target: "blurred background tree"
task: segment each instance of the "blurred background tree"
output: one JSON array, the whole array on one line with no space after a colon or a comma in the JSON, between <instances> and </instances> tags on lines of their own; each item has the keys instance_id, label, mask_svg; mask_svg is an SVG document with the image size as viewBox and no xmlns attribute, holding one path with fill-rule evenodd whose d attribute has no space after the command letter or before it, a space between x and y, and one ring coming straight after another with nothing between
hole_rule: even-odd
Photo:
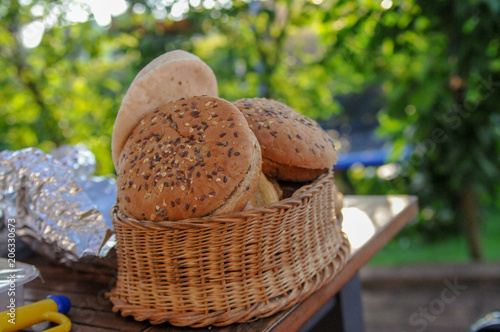
<instances>
[{"instance_id":1,"label":"blurred background tree","mask_svg":"<svg viewBox=\"0 0 500 332\"><path fill-rule=\"evenodd\" d=\"M429 239L439 239L445 234L453 235L462 230L467 238L470 256L477 260L482 258L480 235L480 220L485 219L481 206L498 200L498 184L491 180L499 177L500 116L498 112L500 80L499 36L500 26L500 3L496 1L405 1L392 5L392 1L386 0L380 4L391 8L371 27L372 35L362 55L371 57L365 70L378 72L375 79L383 86L386 107L380 113L380 132L389 136L394 147L394 156L400 156L405 146L410 145L413 151L404 162L399 163L399 176L389 183L393 188L404 189L419 196L421 211L420 221L417 230Z\"/></svg>"},{"instance_id":2,"label":"blurred background tree","mask_svg":"<svg viewBox=\"0 0 500 332\"><path fill-rule=\"evenodd\" d=\"M365 98L353 93L371 91L377 106L383 106L374 119L380 126L378 132L392 152L392 158L383 170L355 165L343 174L352 185L350 193L363 194L409 193L419 195L421 207L420 219L401 236L430 240L463 233L468 235L471 258L481 258L479 232L480 206L497 204L498 185L492 180L498 176L499 129L500 116L497 112L500 62L499 55L499 3L494 0L470 0L458 2L439 0L364 1L282 0L257 1L209 0L111 0L101 3L88 0L7 0L0 4L0 149L18 149L34 145L46 151L60 144L85 143L97 155L99 175L114 173L110 155L110 138L115 117L124 93L139 69L165 51L181 48L197 54L212 67L217 76L221 97L231 100L244 97L263 96L284 101L302 113L330 124L343 120L348 127L354 117L364 117L365 110L351 109L341 100ZM341 152L350 147L342 141L336 141Z\"/></svg>"}]
</instances>

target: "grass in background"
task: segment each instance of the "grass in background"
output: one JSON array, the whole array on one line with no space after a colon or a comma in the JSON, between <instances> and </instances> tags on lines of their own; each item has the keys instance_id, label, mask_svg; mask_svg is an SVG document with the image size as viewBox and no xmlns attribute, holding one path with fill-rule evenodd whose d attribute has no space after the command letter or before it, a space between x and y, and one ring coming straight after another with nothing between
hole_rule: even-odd
<instances>
[{"instance_id":1,"label":"grass in background","mask_svg":"<svg viewBox=\"0 0 500 332\"><path fill-rule=\"evenodd\" d=\"M389 242L379 253L377 253L368 264L373 265L393 265L419 263L465 263L470 262L466 240L463 235L448 238L430 243L419 239L412 239L402 234ZM488 262L495 261L500 262L500 210L497 208L486 208L485 218L482 227L482 245L484 261Z\"/></svg>"}]
</instances>

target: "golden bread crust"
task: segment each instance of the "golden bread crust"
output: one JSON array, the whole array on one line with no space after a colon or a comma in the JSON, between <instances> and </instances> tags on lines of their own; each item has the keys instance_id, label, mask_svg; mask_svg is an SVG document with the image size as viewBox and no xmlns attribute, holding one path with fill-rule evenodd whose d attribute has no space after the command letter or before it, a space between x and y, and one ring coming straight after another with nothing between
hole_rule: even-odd
<instances>
[{"instance_id":1,"label":"golden bread crust","mask_svg":"<svg viewBox=\"0 0 500 332\"><path fill-rule=\"evenodd\" d=\"M233 102L245 116L252 130L260 143L264 160L274 163L264 168L265 174L269 177L292 181L308 181L332 167L337 161L337 154L332 141L325 131L313 120L300 114L285 104L273 100L262 98L239 99ZM279 170L277 175L268 171L275 171ZM281 171L281 165L287 169ZM304 174L300 173L300 169L304 169Z\"/></svg>"},{"instance_id":2,"label":"golden bread crust","mask_svg":"<svg viewBox=\"0 0 500 332\"><path fill-rule=\"evenodd\" d=\"M131 133L120 155L118 166L118 206L122 212L133 218L152 221L175 220L203 216L214 213L224 213L242 210L257 187L261 171L261 156L258 143L241 112L230 103L222 99L205 96L198 96L172 102L159 107L144 118Z\"/></svg>"},{"instance_id":3,"label":"golden bread crust","mask_svg":"<svg viewBox=\"0 0 500 332\"><path fill-rule=\"evenodd\" d=\"M275 162L267 158L263 158L262 167L262 172L272 179L278 179L282 181L305 182L314 180L322 174L324 173L329 169L311 169L281 164Z\"/></svg>"}]
</instances>

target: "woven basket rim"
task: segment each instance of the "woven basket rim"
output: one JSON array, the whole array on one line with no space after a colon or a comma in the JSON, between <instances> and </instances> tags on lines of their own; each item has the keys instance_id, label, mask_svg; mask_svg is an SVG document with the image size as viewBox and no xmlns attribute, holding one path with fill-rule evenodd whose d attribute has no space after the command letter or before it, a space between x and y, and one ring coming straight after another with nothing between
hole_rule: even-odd
<instances>
[{"instance_id":1,"label":"woven basket rim","mask_svg":"<svg viewBox=\"0 0 500 332\"><path fill-rule=\"evenodd\" d=\"M311 191L328 183L333 176L333 167L326 172L322 174L312 182L301 187L290 197L270 204L262 207L256 207L246 210L213 216L209 216L194 218L190 218L174 221L159 221L139 220L132 217L125 216L118 208L117 203L112 207L110 213L112 219L114 214L119 221L146 227L163 228L161 227L183 226L204 228L214 224L235 222L236 219L241 219L242 217L253 218L263 214L269 213L281 208L289 208L289 205L296 205L301 204L302 200L312 195Z\"/></svg>"}]
</instances>

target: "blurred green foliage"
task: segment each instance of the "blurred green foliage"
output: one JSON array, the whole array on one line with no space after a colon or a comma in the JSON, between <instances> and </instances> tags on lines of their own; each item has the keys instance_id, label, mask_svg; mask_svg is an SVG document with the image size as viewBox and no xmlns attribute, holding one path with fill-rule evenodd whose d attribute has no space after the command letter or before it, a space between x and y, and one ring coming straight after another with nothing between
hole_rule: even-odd
<instances>
[{"instance_id":1,"label":"blurred green foliage","mask_svg":"<svg viewBox=\"0 0 500 332\"><path fill-rule=\"evenodd\" d=\"M363 71L378 72L376 80L383 85L386 106L380 115L380 133L391 137L394 150L394 160L401 155L404 146L410 144L413 150L406 161L399 163L400 169L399 176L389 183L390 187L417 194L420 200L421 212L417 230L426 234L427 238L439 239L445 234L455 234L459 231L465 231L472 257L478 259L482 256L478 223L483 219L481 204L497 204L499 187L495 180L500 176L500 129L500 115L498 111L500 100L500 56L499 51L500 7L497 1L441 1L417 0L400 2L385 13L370 30L373 31L362 57L371 57ZM354 175L361 182L367 182L360 172ZM372 186L369 192L374 193L376 189Z\"/></svg>"},{"instance_id":2,"label":"blurred green foliage","mask_svg":"<svg viewBox=\"0 0 500 332\"><path fill-rule=\"evenodd\" d=\"M332 43L330 29L332 11L342 11L345 6L327 8L305 1L235 2L215 2L212 10L205 9L199 1L181 21L154 18L158 8L171 10L174 2L167 6L160 1L131 1L125 13L114 18L110 26L100 27L90 14L88 21L76 23L69 21L66 14L75 1L50 0L26 0L21 2L9 1L0 3L0 68L4 74L0 77L0 149L18 149L29 146L36 146L46 151L60 144L84 143L92 149L99 161L97 172L101 174L114 173L109 151L112 126L123 95L138 70L157 56L167 51L180 48L197 54L213 68L217 76L221 96L229 100L245 97L264 96L284 101L300 111L312 117L325 117L339 111L339 104L332 98L339 93L347 93L363 87L364 75L356 71L343 54L335 51ZM45 21L50 17L55 23L46 28L40 44L34 48L24 48L21 38L22 31L31 21ZM135 12L134 5L142 5L144 10Z\"/></svg>"},{"instance_id":3,"label":"blurred green foliage","mask_svg":"<svg viewBox=\"0 0 500 332\"><path fill-rule=\"evenodd\" d=\"M284 101L299 111L314 118L325 118L343 111L334 96L363 90L367 86L382 86L384 108L379 114L380 134L389 138L393 152L392 159L399 167L399 175L391 180L380 179L375 168L354 167L346 173L357 194L411 193L419 195L422 215L413 229L430 237L456 233L472 219L480 219L479 203L497 203L498 186L494 180L499 177L500 123L499 104L500 72L500 6L496 0L469 0L457 2L440 0L362 1L347 0L201 1L189 1L189 11L178 21L165 17L179 1L129 1L127 11L114 18L108 27L99 26L93 16L79 23L69 20L67 14L72 4L79 3L84 10L91 11L77 0L6 0L0 6L0 149L18 149L34 145L47 151L59 144L85 143L97 155L99 175L114 173L110 155L110 138L115 117L122 98L134 76L145 64L166 51L180 48L197 54L211 66L216 74L221 97L231 100L244 97L264 96ZM34 48L25 48L21 42L23 30L33 21L43 21L46 27L40 44ZM408 159L400 162L404 148L413 147Z\"/></svg>"}]
</instances>

